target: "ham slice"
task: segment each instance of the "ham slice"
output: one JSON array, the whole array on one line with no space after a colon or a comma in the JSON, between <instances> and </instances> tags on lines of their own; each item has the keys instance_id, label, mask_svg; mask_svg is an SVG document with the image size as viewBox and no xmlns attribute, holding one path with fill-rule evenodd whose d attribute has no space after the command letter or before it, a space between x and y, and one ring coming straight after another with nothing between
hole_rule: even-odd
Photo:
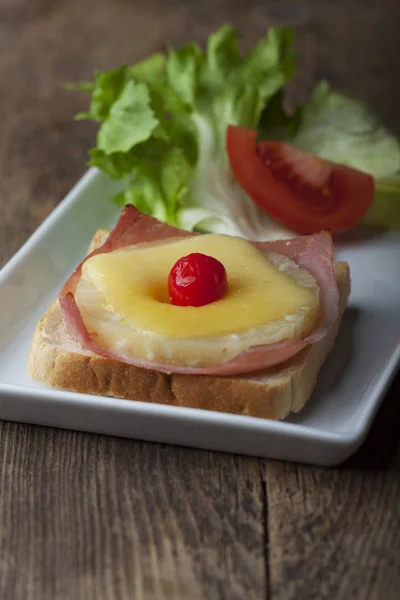
<instances>
[{"instance_id":1,"label":"ham slice","mask_svg":"<svg viewBox=\"0 0 400 600\"><path fill-rule=\"evenodd\" d=\"M227 376L252 372L280 364L291 358L304 348L322 339L327 333L338 316L339 294L334 271L334 251L331 235L326 232L295 238L291 240L264 242L255 242L256 247L263 251L273 251L286 256L293 260L301 267L309 271L316 281L320 291L321 315L320 322L313 332L303 340L284 340L273 344L253 346L227 362L208 368L195 368L149 362L127 356L102 347L90 336L76 303L74 295L81 276L83 263L90 257L100 253L108 253L123 247L175 238L197 235L168 225L141 213L134 206L127 206L123 211L117 223L104 244L84 259L64 285L59 296L64 320L71 335L87 348L96 354L144 368L166 372Z\"/></svg>"}]
</instances>

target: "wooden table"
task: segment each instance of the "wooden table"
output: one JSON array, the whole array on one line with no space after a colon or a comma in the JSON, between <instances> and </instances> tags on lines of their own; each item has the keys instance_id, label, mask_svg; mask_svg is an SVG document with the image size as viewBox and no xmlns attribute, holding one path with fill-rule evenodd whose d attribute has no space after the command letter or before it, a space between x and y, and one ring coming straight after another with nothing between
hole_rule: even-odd
<instances>
[{"instance_id":1,"label":"wooden table","mask_svg":"<svg viewBox=\"0 0 400 600\"><path fill-rule=\"evenodd\" d=\"M394 599L400 597L400 379L396 380L385 400L366 443L352 459L337 469L314 468L6 422L0 423L0 596L1 600L240 599ZM94 142L94 130L90 124L74 124L71 116L85 105L82 96L65 91L63 82L90 77L94 67L106 68L141 58L162 47L165 42L178 43L195 38L202 41L211 29L228 20L241 28L245 44L254 40L268 24L288 23L298 28L299 73L292 96L303 99L315 81L323 77L374 106L393 129L400 133L400 9L398 0L317 0L306 2L239 0L214 1L108 0L0 0L0 104L2 113L0 143L0 260L3 265L55 206L84 171L87 148Z\"/></svg>"}]
</instances>

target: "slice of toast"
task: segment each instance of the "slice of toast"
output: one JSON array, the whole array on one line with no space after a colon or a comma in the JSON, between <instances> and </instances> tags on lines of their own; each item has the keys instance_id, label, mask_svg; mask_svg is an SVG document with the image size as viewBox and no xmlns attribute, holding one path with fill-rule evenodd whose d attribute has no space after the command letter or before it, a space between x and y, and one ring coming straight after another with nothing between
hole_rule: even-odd
<instances>
[{"instance_id":1,"label":"slice of toast","mask_svg":"<svg viewBox=\"0 0 400 600\"><path fill-rule=\"evenodd\" d=\"M226 377L168 374L141 368L97 355L88 350L70 336L65 326L58 300L53 303L38 324L33 338L28 365L28 372L32 378L52 387L83 393L180 406L205 409L272 419L283 419L292 411L297 412L304 406L313 391L319 370L333 346L350 291L350 277L348 264L344 262L335 262L335 269L340 295L339 317L323 340L305 349L285 363L256 373ZM109 232L105 230L98 230L93 238L89 252L104 242Z\"/></svg>"}]
</instances>

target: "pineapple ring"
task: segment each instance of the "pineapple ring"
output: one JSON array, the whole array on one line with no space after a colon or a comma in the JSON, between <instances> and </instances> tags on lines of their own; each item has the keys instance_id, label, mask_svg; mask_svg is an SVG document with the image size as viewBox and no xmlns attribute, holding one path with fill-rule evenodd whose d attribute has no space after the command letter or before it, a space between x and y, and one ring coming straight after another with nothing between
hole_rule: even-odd
<instances>
[{"instance_id":1,"label":"pineapple ring","mask_svg":"<svg viewBox=\"0 0 400 600\"><path fill-rule=\"evenodd\" d=\"M295 262L280 254L269 252L264 254L248 242L239 238L215 234L199 236L155 244L146 244L92 257L86 261L76 293L76 301L88 331L101 346L143 360L192 367L210 367L230 360L251 346L274 343L286 339L300 339L306 337L318 323L320 311L318 287L313 277L305 270L298 267ZM168 303L167 279L170 268L179 257L192 251L201 252L213 255L224 264L228 275L228 292L224 298L203 307L179 307Z\"/></svg>"}]
</instances>

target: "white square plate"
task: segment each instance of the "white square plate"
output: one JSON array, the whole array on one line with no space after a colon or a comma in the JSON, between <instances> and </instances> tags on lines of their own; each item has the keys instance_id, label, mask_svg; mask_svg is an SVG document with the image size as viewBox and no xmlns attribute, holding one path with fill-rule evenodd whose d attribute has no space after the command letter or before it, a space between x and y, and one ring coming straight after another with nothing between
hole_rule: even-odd
<instances>
[{"instance_id":1,"label":"white square plate","mask_svg":"<svg viewBox=\"0 0 400 600\"><path fill-rule=\"evenodd\" d=\"M95 170L90 170L0 273L0 418L10 420L74 429L174 444L324 465L338 464L350 455L364 440L377 409L398 366L400 357L400 234L392 232L361 237L357 234L343 238L336 244L337 258L348 260L352 276L352 293L336 345L321 371L316 391L304 410L282 422L278 422L201 410L136 402L58 391L33 382L25 372L30 344L36 324L54 298L68 275L85 254L92 235L98 228L114 226L119 211L108 202L108 197L116 191L116 184L107 180Z\"/></svg>"}]
</instances>

